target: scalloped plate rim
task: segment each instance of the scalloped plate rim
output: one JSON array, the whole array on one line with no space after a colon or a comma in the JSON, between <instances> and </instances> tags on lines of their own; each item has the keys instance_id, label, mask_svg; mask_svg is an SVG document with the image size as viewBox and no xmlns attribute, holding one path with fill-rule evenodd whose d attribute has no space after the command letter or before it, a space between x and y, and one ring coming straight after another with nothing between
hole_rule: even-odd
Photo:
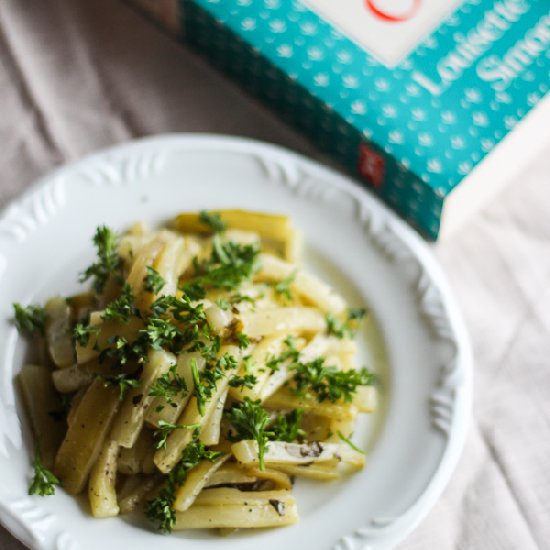
<instances>
[{"instance_id":1,"label":"scalloped plate rim","mask_svg":"<svg viewBox=\"0 0 550 550\"><path fill-rule=\"evenodd\" d=\"M115 158L127 151L151 145L157 147L192 149L219 150L226 152L250 153L287 158L325 176L332 184L344 190L371 213L375 213L418 260L419 265L440 293L457 346L457 369L462 373L461 395L458 427L451 433L438 469L410 512L412 516L398 533L387 533L392 546L403 540L431 510L446 486L457 463L464 445L471 415L473 365L472 354L466 329L445 277L425 242L395 214L368 191L358 185L349 178L328 167L278 145L260 142L252 139L222 135L200 133L196 134L172 133L146 137L115 145L89 154L54 169L31 185L21 194L10 201L0 211L0 225L8 218L11 210L24 204L58 177L80 167L104 159L108 156ZM20 513L7 511L5 505L0 507L0 521L14 536L29 546L36 544L36 548L46 548L29 533L24 533L21 528L29 523ZM349 537L345 537L335 546L345 548ZM56 541L64 538L65 531L57 534ZM365 541L365 550L370 550L370 545ZM2 241L0 237L0 254L2 251Z\"/></svg>"}]
</instances>

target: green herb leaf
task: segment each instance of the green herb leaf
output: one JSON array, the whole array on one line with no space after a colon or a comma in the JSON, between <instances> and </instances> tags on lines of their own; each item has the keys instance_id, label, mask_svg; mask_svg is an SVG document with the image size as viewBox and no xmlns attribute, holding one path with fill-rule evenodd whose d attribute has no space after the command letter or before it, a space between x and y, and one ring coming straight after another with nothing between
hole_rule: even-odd
<instances>
[{"instance_id":1,"label":"green herb leaf","mask_svg":"<svg viewBox=\"0 0 550 550\"><path fill-rule=\"evenodd\" d=\"M82 323L77 323L73 329L73 340L81 346L86 347L92 334L97 334L99 331L99 326Z\"/></svg>"},{"instance_id":2,"label":"green herb leaf","mask_svg":"<svg viewBox=\"0 0 550 550\"><path fill-rule=\"evenodd\" d=\"M243 402L234 404L230 410L226 411L225 416L236 431L236 436L229 432L228 436L231 441L254 440L258 443L258 454L260 469L264 471L265 467L264 458L268 440L268 436L266 432L266 428L269 422L269 415L262 406L260 400L253 401L250 397L245 396Z\"/></svg>"},{"instance_id":3,"label":"green herb leaf","mask_svg":"<svg viewBox=\"0 0 550 550\"><path fill-rule=\"evenodd\" d=\"M361 320L366 316L367 312L368 311L364 308L349 308L348 313L348 320L352 321L353 320Z\"/></svg>"},{"instance_id":4,"label":"green herb leaf","mask_svg":"<svg viewBox=\"0 0 550 550\"><path fill-rule=\"evenodd\" d=\"M347 438L343 435L341 431L338 431L337 434L341 440L347 444L354 450L362 454L365 454L365 452L354 444L351 440L352 439Z\"/></svg>"},{"instance_id":5,"label":"green herb leaf","mask_svg":"<svg viewBox=\"0 0 550 550\"><path fill-rule=\"evenodd\" d=\"M151 266L146 266L146 274L143 280L144 284L144 291L150 292L154 294L158 294L166 284L162 276Z\"/></svg>"},{"instance_id":6,"label":"green herb leaf","mask_svg":"<svg viewBox=\"0 0 550 550\"><path fill-rule=\"evenodd\" d=\"M242 376L233 376L229 381L229 385L236 388L240 387L245 388L253 389L258 382L257 377L252 373L252 369L253 359L251 355L246 355L248 356L243 357L244 375Z\"/></svg>"},{"instance_id":7,"label":"green herb leaf","mask_svg":"<svg viewBox=\"0 0 550 550\"><path fill-rule=\"evenodd\" d=\"M330 313L326 314L327 331L329 335L332 335L340 339L347 338L353 338L360 322L365 316L367 312L365 308L350 308L348 311L347 320L343 321Z\"/></svg>"},{"instance_id":8,"label":"green herb leaf","mask_svg":"<svg viewBox=\"0 0 550 550\"><path fill-rule=\"evenodd\" d=\"M229 385L232 387L239 388L237 387L253 389L258 382L258 379L252 374L246 374L242 376L233 376L229 381Z\"/></svg>"},{"instance_id":9,"label":"green herb leaf","mask_svg":"<svg viewBox=\"0 0 550 550\"><path fill-rule=\"evenodd\" d=\"M264 297L264 292L254 296L245 295L240 293L236 293L231 295L229 301L231 305L245 302L254 305L256 301Z\"/></svg>"},{"instance_id":10,"label":"green herb leaf","mask_svg":"<svg viewBox=\"0 0 550 550\"><path fill-rule=\"evenodd\" d=\"M154 431L155 443L155 447L157 450L162 448L166 448L167 439L170 434L175 430L182 429L195 430L200 429L200 424L182 425L178 425L162 420L158 420L158 429Z\"/></svg>"},{"instance_id":11,"label":"green herb leaf","mask_svg":"<svg viewBox=\"0 0 550 550\"><path fill-rule=\"evenodd\" d=\"M100 363L111 362L114 369L120 368L126 364L134 358L133 345L125 338L120 336L116 336L109 339L110 346L100 351L98 359Z\"/></svg>"},{"instance_id":12,"label":"green herb leaf","mask_svg":"<svg viewBox=\"0 0 550 550\"><path fill-rule=\"evenodd\" d=\"M145 505L145 513L147 518L156 526L159 531L167 533L171 532L175 524L176 518L176 513L173 506L177 489L185 482L188 472L196 466L203 460L208 460L213 462L219 459L224 454L221 452L211 451L207 450L204 444L195 439L185 448L181 459L169 474L158 496L154 499L147 501Z\"/></svg>"},{"instance_id":13,"label":"green herb leaf","mask_svg":"<svg viewBox=\"0 0 550 550\"><path fill-rule=\"evenodd\" d=\"M270 440L275 440L288 442L299 441L303 440L306 436L306 432L300 428L304 412L302 408L298 408L285 415L281 415L276 417L272 426L270 426L268 436Z\"/></svg>"},{"instance_id":14,"label":"green herb leaf","mask_svg":"<svg viewBox=\"0 0 550 550\"><path fill-rule=\"evenodd\" d=\"M206 288L199 282L194 282L190 283L185 283L181 289L187 296L190 300L194 301L203 300L206 296Z\"/></svg>"},{"instance_id":15,"label":"green herb leaf","mask_svg":"<svg viewBox=\"0 0 550 550\"><path fill-rule=\"evenodd\" d=\"M39 452L36 452L33 462L33 467L34 471L32 481L28 493L30 495L50 496L55 494L55 485L61 485L60 480L49 470L43 465Z\"/></svg>"},{"instance_id":16,"label":"green herb leaf","mask_svg":"<svg viewBox=\"0 0 550 550\"><path fill-rule=\"evenodd\" d=\"M210 258L200 263L196 257L193 263L195 274L194 278L182 287L187 294L192 290L194 284L206 288L219 288L229 290L236 290L245 280L249 280L259 267L258 262L259 248L258 244L244 245L230 241L223 244L218 235L213 238L213 248Z\"/></svg>"},{"instance_id":17,"label":"green herb leaf","mask_svg":"<svg viewBox=\"0 0 550 550\"><path fill-rule=\"evenodd\" d=\"M204 224L208 226L213 232L221 232L227 230L227 224L222 221L220 215L216 213L201 210L199 213L199 221Z\"/></svg>"},{"instance_id":18,"label":"green herb leaf","mask_svg":"<svg viewBox=\"0 0 550 550\"><path fill-rule=\"evenodd\" d=\"M119 390L119 399L122 401L126 393L130 388L134 388L139 386L140 382L136 378L129 374L121 373L122 374L106 375L101 375L100 378L104 381L106 385L111 385L117 387Z\"/></svg>"},{"instance_id":19,"label":"green herb leaf","mask_svg":"<svg viewBox=\"0 0 550 550\"><path fill-rule=\"evenodd\" d=\"M241 332L236 334L236 338L240 349L243 350L249 347L250 345L250 338L245 334Z\"/></svg>"},{"instance_id":20,"label":"green herb leaf","mask_svg":"<svg viewBox=\"0 0 550 550\"><path fill-rule=\"evenodd\" d=\"M153 397L161 397L165 399L169 405L172 403L173 398L179 394L185 395L187 391L187 385L184 378L181 377L177 372L177 365L175 364L170 367L169 371L158 378L150 388L149 395Z\"/></svg>"},{"instance_id":21,"label":"green herb leaf","mask_svg":"<svg viewBox=\"0 0 550 550\"><path fill-rule=\"evenodd\" d=\"M271 356L267 358L266 362L266 366L273 372L278 371L282 363L289 362L294 363L299 360L299 352L296 348L295 337L289 336L283 341L287 349L280 354L276 356Z\"/></svg>"},{"instance_id":22,"label":"green herb leaf","mask_svg":"<svg viewBox=\"0 0 550 550\"><path fill-rule=\"evenodd\" d=\"M284 296L288 301L292 300L293 296L289 286L294 282L297 273L295 270L291 275L275 284L274 287L276 294Z\"/></svg>"},{"instance_id":23,"label":"green herb leaf","mask_svg":"<svg viewBox=\"0 0 550 550\"><path fill-rule=\"evenodd\" d=\"M223 310L229 310L231 306L231 303L227 300L223 298L221 298L215 301L215 302L218 307Z\"/></svg>"},{"instance_id":24,"label":"green herb leaf","mask_svg":"<svg viewBox=\"0 0 550 550\"><path fill-rule=\"evenodd\" d=\"M325 366L325 358L319 358L309 363L296 363L290 366L294 371L294 375L288 385L296 394L302 396L308 393L315 394L319 402L327 400L334 402L341 400L347 402L351 401L359 386L373 385L375 378L367 369L342 371L332 366Z\"/></svg>"},{"instance_id":25,"label":"green herb leaf","mask_svg":"<svg viewBox=\"0 0 550 550\"><path fill-rule=\"evenodd\" d=\"M179 351L182 346L182 342L183 335L178 327L167 319L159 318L149 318L147 322L146 328L141 330L139 333L145 336L149 346L155 350L161 351L166 348L172 351Z\"/></svg>"},{"instance_id":26,"label":"green herb leaf","mask_svg":"<svg viewBox=\"0 0 550 550\"><path fill-rule=\"evenodd\" d=\"M111 276L120 282L122 273L122 260L117 251L117 235L105 226L98 227L94 236L93 241L97 249L98 261L87 268L80 276L79 281L82 282L92 279L92 285L94 289L98 294L102 293L107 281Z\"/></svg>"},{"instance_id":27,"label":"green herb leaf","mask_svg":"<svg viewBox=\"0 0 550 550\"><path fill-rule=\"evenodd\" d=\"M22 335L29 338L44 334L46 315L44 308L36 305L31 305L24 307L17 303L13 303L14 317L14 322L17 328Z\"/></svg>"},{"instance_id":28,"label":"green herb leaf","mask_svg":"<svg viewBox=\"0 0 550 550\"><path fill-rule=\"evenodd\" d=\"M171 296L163 296L154 301L151 307L151 316L148 320L146 328L140 332L154 349L165 349L177 353L184 347L203 340L210 340L212 336L210 327L206 318L203 304L193 304L188 296L184 294L181 299ZM177 325L168 318L169 314L177 321Z\"/></svg>"},{"instance_id":29,"label":"green herb leaf","mask_svg":"<svg viewBox=\"0 0 550 550\"><path fill-rule=\"evenodd\" d=\"M101 318L104 320L115 320L127 323L132 316L140 316L139 310L137 308L134 303L134 298L132 288L128 283L125 283L122 289L121 296L111 302L106 306Z\"/></svg>"},{"instance_id":30,"label":"green herb leaf","mask_svg":"<svg viewBox=\"0 0 550 550\"><path fill-rule=\"evenodd\" d=\"M328 334L334 336L339 339L342 339L349 336L349 333L346 326L341 320L337 318L331 313L327 313L326 317L327 329Z\"/></svg>"},{"instance_id":31,"label":"green herb leaf","mask_svg":"<svg viewBox=\"0 0 550 550\"><path fill-rule=\"evenodd\" d=\"M197 400L197 408L200 415L204 416L206 403L212 397L216 390L218 381L224 376L225 371L236 369L237 363L235 358L227 352L217 359L209 349L202 356L207 360L204 367L199 373L196 361L191 361L191 370L194 382L194 394ZM219 339L213 345L219 352Z\"/></svg>"},{"instance_id":32,"label":"green herb leaf","mask_svg":"<svg viewBox=\"0 0 550 550\"><path fill-rule=\"evenodd\" d=\"M201 379L196 360L192 360L190 365L191 367L191 371L194 384L194 394L197 400L197 405L198 411L201 416L204 416L205 412L205 406L207 398L205 393L205 389L201 383Z\"/></svg>"}]
</instances>

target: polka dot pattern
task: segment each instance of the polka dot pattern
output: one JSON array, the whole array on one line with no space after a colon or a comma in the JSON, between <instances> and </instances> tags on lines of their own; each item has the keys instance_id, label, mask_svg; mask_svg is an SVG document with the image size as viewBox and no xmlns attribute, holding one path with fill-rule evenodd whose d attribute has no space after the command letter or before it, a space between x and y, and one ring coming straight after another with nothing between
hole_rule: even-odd
<instances>
[{"instance_id":1,"label":"polka dot pattern","mask_svg":"<svg viewBox=\"0 0 550 550\"><path fill-rule=\"evenodd\" d=\"M531 0L529 9L510 32L510 37L496 42L474 61L461 68L460 78L446 83L442 77L446 54L456 52L457 42L482 23L494 0L467 0L394 69L389 69L298 0L185 0L186 29L191 41L207 52L211 60L238 78L249 91L273 104L284 119L294 123L314 137L318 144L355 170L360 143L368 140L376 151L386 155L386 182L380 193L406 217L418 220L429 234L437 231L443 198L498 144L547 93L550 79L550 50L535 57L506 88L497 91L477 74L477 63L489 55L505 60L510 51L549 10L547 0ZM426 80L442 90L437 96L426 88ZM221 25L212 33L212 17Z\"/></svg>"}]
</instances>

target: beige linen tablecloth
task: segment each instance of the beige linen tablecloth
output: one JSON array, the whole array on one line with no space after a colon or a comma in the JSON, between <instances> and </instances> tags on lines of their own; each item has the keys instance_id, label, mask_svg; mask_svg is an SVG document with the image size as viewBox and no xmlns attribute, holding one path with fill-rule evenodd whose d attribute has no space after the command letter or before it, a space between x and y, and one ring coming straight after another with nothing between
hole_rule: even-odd
<instances>
[{"instance_id":1,"label":"beige linen tablecloth","mask_svg":"<svg viewBox=\"0 0 550 550\"><path fill-rule=\"evenodd\" d=\"M441 500L419 527L399 548L403 550L525 550L550 548L550 149L458 234L434 247L460 303L472 338L475 356L474 420L461 461ZM179 131L236 134L277 143L313 156L317 155L307 143L232 85L121 2L98 0L2 0L0 8L0 207L53 167L114 143L148 134ZM0 527L0 550L19 550L23 547Z\"/></svg>"}]
</instances>

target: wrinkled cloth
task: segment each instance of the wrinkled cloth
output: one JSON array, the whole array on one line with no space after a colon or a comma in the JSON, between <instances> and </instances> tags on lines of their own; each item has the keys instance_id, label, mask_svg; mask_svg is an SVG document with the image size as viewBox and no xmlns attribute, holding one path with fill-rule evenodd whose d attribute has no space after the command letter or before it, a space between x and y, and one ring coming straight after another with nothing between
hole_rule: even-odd
<instances>
[{"instance_id":1,"label":"wrinkled cloth","mask_svg":"<svg viewBox=\"0 0 550 550\"><path fill-rule=\"evenodd\" d=\"M471 335L475 359L475 383L473 421L463 456L441 499L416 530L399 546L399 550L525 550L550 548L550 284L550 148L487 207L457 233L433 247L449 279ZM245 136L279 144L322 160L313 147L257 103L125 3L102 0L2 0L0 10L0 208L53 167L112 144L145 135L168 132L210 132ZM23 546L0 527L0 549L22 550Z\"/></svg>"}]
</instances>

